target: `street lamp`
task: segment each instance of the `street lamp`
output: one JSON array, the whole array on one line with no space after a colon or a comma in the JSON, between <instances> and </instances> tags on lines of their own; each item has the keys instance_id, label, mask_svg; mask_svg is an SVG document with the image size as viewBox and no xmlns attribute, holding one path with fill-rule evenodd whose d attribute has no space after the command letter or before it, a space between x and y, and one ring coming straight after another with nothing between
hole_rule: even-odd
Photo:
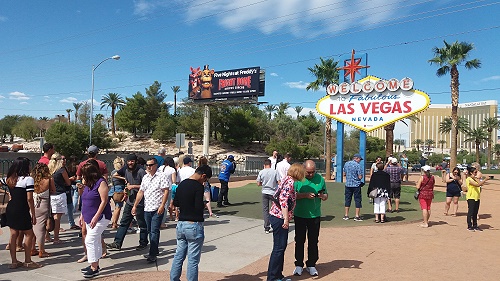
<instances>
[{"instance_id":1,"label":"street lamp","mask_svg":"<svg viewBox=\"0 0 500 281\"><path fill-rule=\"evenodd\" d=\"M93 117L93 106L94 86L94 73L97 68L104 62L111 59L117 60L121 59L119 55L115 55L111 57L109 57L103 60L96 66L93 65L92 68L92 80L91 99L90 119L90 123L89 125L90 129L89 140L89 146L92 145L92 137Z\"/></svg>"}]
</instances>

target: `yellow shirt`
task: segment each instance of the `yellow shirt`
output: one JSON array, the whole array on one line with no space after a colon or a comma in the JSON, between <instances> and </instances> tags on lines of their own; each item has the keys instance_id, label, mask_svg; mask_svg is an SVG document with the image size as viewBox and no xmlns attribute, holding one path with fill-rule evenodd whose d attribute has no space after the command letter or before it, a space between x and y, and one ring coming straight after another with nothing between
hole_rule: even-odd
<instances>
[{"instance_id":1,"label":"yellow shirt","mask_svg":"<svg viewBox=\"0 0 500 281\"><path fill-rule=\"evenodd\" d=\"M467 177L466 180L467 191L466 198L467 200L470 199L477 201L480 199L480 189L478 186L474 186L469 182L473 181L477 183L479 183L470 177Z\"/></svg>"}]
</instances>

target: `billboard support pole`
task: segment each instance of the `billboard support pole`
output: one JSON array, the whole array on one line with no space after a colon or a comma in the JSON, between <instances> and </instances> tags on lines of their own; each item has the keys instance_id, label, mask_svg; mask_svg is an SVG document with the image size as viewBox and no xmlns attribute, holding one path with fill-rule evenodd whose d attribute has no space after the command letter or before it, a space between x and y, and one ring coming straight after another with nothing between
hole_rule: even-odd
<instances>
[{"instance_id":1,"label":"billboard support pole","mask_svg":"<svg viewBox=\"0 0 500 281\"><path fill-rule=\"evenodd\" d=\"M209 146L210 126L210 110L208 105L205 105L204 108L204 125L203 144L203 155L207 157L209 154Z\"/></svg>"}]
</instances>

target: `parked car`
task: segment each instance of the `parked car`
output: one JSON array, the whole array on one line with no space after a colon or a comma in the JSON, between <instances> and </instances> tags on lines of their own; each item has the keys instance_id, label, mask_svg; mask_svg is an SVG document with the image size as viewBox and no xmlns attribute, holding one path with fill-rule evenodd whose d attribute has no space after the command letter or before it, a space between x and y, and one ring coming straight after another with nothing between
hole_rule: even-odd
<instances>
[{"instance_id":1,"label":"parked car","mask_svg":"<svg viewBox=\"0 0 500 281\"><path fill-rule=\"evenodd\" d=\"M411 169L412 172L419 171L421 170L421 164L414 164Z\"/></svg>"},{"instance_id":2,"label":"parked car","mask_svg":"<svg viewBox=\"0 0 500 281\"><path fill-rule=\"evenodd\" d=\"M493 170L497 170L500 168L496 165L493 166L492 165L490 169Z\"/></svg>"}]
</instances>

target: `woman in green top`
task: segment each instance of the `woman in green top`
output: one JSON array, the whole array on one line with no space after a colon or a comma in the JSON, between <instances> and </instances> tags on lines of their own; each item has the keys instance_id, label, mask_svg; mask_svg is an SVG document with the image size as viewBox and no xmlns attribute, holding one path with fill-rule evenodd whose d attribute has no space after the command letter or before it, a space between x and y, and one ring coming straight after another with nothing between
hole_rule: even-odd
<instances>
[{"instance_id":1,"label":"woman in green top","mask_svg":"<svg viewBox=\"0 0 500 281\"><path fill-rule=\"evenodd\" d=\"M476 178L477 173L477 169L473 167L467 167L467 177L465 181L466 185L466 193L467 191L466 197L468 206L467 223L469 231L482 231L477 225L477 214L479 209L480 203L480 188L488 179L481 180Z\"/></svg>"}]
</instances>

